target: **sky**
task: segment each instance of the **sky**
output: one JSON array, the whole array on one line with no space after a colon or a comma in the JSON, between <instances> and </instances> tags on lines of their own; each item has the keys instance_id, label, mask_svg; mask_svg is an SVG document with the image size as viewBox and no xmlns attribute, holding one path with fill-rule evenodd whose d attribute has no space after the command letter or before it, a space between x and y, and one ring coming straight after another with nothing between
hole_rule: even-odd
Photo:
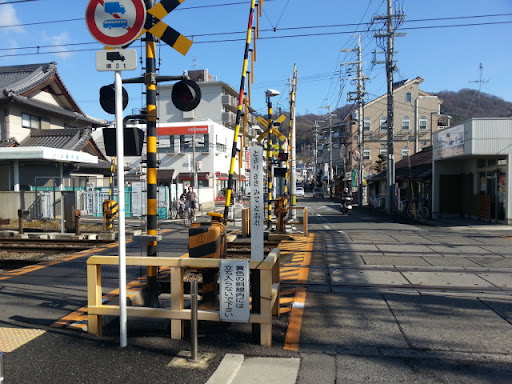
<instances>
[{"instance_id":1,"label":"sky","mask_svg":"<svg viewBox=\"0 0 512 384\"><path fill-rule=\"evenodd\" d=\"M326 114L328 106L333 110L347 104L347 94L356 90L346 71L348 67L340 64L357 61L356 52L346 52L357 47L357 33L361 39L364 72L366 79L367 102L387 92L385 65L373 63L385 59L374 35L383 28L383 23L374 17L386 15L386 0L265 0L259 20L260 37L256 42L256 61L254 65L254 82L251 86L252 107L259 113L266 113L265 89L277 89L281 94L272 99L274 108L289 109L289 79L296 64L298 76L296 103L296 114ZM424 81L419 88L432 93L445 90L456 91L465 88L479 90L512 102L512 52L509 39L512 34L512 0L393 0L395 12L404 14L403 22L395 30L405 36L395 38L396 81L421 77ZM85 12L89 0L0 0L0 66L53 62L57 63L58 72L68 90L84 113L96 118L113 120L113 116L103 111L98 100L100 87L115 81L113 72L96 72L96 52L104 48L91 35L85 24ZM211 75L239 90L251 0L186 0L164 18L164 22L193 40L193 44L185 57L164 43L158 44L159 75L180 75L186 70L207 69ZM144 106L143 86L124 85L131 98L125 114ZM123 78L138 77L144 72L139 62L137 70L122 72ZM141 40L131 43L140 56L145 54Z\"/></svg>"}]
</instances>

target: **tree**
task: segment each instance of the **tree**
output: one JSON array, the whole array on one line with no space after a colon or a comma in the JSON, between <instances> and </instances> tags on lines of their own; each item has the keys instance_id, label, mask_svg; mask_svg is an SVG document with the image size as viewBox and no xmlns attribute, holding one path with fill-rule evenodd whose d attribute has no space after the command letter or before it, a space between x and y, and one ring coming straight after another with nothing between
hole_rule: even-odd
<instances>
[{"instance_id":1,"label":"tree","mask_svg":"<svg viewBox=\"0 0 512 384\"><path fill-rule=\"evenodd\" d=\"M375 169L377 174L382 172L386 170L387 160L387 156L384 154L379 154L378 156L378 160L376 160L376 164Z\"/></svg>"}]
</instances>

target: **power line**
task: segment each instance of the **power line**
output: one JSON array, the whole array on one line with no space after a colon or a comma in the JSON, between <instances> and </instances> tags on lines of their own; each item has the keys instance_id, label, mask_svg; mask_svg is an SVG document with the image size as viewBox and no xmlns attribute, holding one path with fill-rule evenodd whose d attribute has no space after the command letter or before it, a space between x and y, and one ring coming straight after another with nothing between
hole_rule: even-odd
<instances>
[{"instance_id":1,"label":"power line","mask_svg":"<svg viewBox=\"0 0 512 384\"><path fill-rule=\"evenodd\" d=\"M38 0L10 0L12 1L7 1L0 3L0 5L12 4L19 3L23 3L35 1L40 1Z\"/></svg>"},{"instance_id":2,"label":"power line","mask_svg":"<svg viewBox=\"0 0 512 384\"><path fill-rule=\"evenodd\" d=\"M404 28L400 28L400 30L417 30L441 28L472 27L490 25L495 25L512 24L512 21L504 21L502 22L492 22L482 23L460 24L444 25L434 26L424 26ZM340 31L338 32L329 32L291 35L259 37L260 40L268 40L305 37L314 37L329 36L345 34L352 34L358 31ZM0 48L0 51L5 51L29 49L54 48L73 45L74 46L97 44L96 42L88 42L86 43L62 44L26 47L8 48ZM240 42L242 39L226 39L222 40L214 40L194 41L195 44L228 43L233 42ZM98 49L78 49L74 50L65 50L42 52L38 52L39 54L62 53L70 53L75 52L96 50ZM6 57L18 55L28 55L35 54L32 52L30 53L20 53L9 55L3 55L0 57ZM370 30L367 32L378 32L378 30Z\"/></svg>"}]
</instances>

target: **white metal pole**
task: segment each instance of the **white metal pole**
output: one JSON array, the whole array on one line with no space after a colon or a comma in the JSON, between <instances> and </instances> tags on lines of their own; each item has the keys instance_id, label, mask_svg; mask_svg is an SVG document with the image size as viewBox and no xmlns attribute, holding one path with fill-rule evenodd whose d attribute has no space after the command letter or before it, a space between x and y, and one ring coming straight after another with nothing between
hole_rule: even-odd
<instances>
[{"instance_id":1,"label":"white metal pole","mask_svg":"<svg viewBox=\"0 0 512 384\"><path fill-rule=\"evenodd\" d=\"M117 165L118 195L118 220L119 274L119 293L120 315L120 347L127 347L127 317L126 294L126 255L125 232L125 207L124 184L124 144L122 106L122 80L120 71L115 71L115 107L116 135Z\"/></svg>"},{"instance_id":2,"label":"white metal pole","mask_svg":"<svg viewBox=\"0 0 512 384\"><path fill-rule=\"evenodd\" d=\"M13 190L19 192L20 190L19 171L19 160L14 160L14 165L13 172L14 170L13 177L13 181L14 183Z\"/></svg>"},{"instance_id":3,"label":"white metal pole","mask_svg":"<svg viewBox=\"0 0 512 384\"><path fill-rule=\"evenodd\" d=\"M60 180L59 187L61 198L60 208L61 216L61 233L65 233L65 229L64 216L65 212L64 201L64 192L63 194L64 188L64 183L63 179L64 177L63 164L61 161L59 164L59 172Z\"/></svg>"}]
</instances>

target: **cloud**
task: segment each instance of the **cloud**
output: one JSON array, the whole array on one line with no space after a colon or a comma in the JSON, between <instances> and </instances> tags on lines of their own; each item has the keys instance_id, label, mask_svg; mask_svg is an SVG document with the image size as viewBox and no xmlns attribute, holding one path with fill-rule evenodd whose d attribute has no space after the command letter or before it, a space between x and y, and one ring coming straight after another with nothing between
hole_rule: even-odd
<instances>
[{"instance_id":1,"label":"cloud","mask_svg":"<svg viewBox=\"0 0 512 384\"><path fill-rule=\"evenodd\" d=\"M8 32L22 33L24 30L20 25L21 23L16 14L16 10L12 5L8 4L4 4L0 3L0 9L2 16L0 19L0 31L5 33Z\"/></svg>"},{"instance_id":2,"label":"cloud","mask_svg":"<svg viewBox=\"0 0 512 384\"><path fill-rule=\"evenodd\" d=\"M71 57L71 52L68 52L69 47L68 46L71 40L67 32L63 32L59 34L50 36L45 32L43 35L43 40L47 45L51 45L55 47L53 47L46 49L55 53L58 57L63 58L67 58Z\"/></svg>"}]
</instances>

